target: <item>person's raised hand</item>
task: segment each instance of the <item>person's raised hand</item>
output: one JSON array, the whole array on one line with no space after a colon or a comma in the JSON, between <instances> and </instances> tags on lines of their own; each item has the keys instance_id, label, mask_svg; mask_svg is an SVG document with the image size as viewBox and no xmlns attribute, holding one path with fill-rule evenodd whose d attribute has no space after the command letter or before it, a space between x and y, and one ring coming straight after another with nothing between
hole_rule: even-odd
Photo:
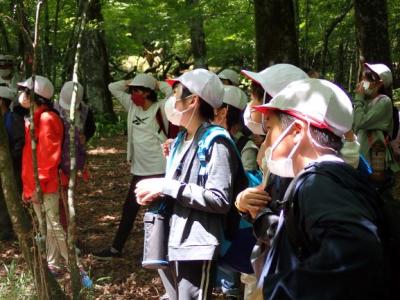
<instances>
[{"instance_id":1,"label":"person's raised hand","mask_svg":"<svg viewBox=\"0 0 400 300\"><path fill-rule=\"evenodd\" d=\"M237 195L235 204L239 211L245 213L249 213L253 220L257 216L260 211L266 207L271 200L270 195L260 187L250 187L252 188L247 188Z\"/></svg>"}]
</instances>

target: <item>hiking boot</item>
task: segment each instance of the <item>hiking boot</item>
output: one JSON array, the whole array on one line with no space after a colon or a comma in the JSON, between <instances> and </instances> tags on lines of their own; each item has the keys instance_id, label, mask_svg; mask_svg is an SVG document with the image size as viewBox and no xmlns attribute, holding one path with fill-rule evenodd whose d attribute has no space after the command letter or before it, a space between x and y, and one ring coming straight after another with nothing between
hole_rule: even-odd
<instances>
[{"instance_id":1,"label":"hiking boot","mask_svg":"<svg viewBox=\"0 0 400 300\"><path fill-rule=\"evenodd\" d=\"M101 251L93 254L94 257L100 260L110 260L114 258L121 258L122 256L121 252L111 247L112 248L108 248Z\"/></svg>"}]
</instances>

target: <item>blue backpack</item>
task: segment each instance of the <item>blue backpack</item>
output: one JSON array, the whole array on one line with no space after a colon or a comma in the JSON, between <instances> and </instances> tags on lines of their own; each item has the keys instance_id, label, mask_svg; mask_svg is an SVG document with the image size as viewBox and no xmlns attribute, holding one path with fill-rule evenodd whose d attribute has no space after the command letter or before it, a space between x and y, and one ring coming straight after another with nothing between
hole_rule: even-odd
<instances>
[{"instance_id":1,"label":"blue backpack","mask_svg":"<svg viewBox=\"0 0 400 300\"><path fill-rule=\"evenodd\" d=\"M242 218L233 204L227 217L225 237L221 245L219 263L227 265L236 271L249 274L253 273L253 269L251 265L250 258L252 250L256 242L253 232L252 224ZM197 155L200 162L200 183L204 184L207 177L207 158L210 154L213 144L217 138L222 138L230 142L240 162L241 156L237 146L227 131L221 127L217 126L209 126L203 133L199 141L198 146ZM247 186L250 187L258 186L262 180L262 174L260 170L248 171L244 171L242 164L240 164L241 171L247 176Z\"/></svg>"}]
</instances>

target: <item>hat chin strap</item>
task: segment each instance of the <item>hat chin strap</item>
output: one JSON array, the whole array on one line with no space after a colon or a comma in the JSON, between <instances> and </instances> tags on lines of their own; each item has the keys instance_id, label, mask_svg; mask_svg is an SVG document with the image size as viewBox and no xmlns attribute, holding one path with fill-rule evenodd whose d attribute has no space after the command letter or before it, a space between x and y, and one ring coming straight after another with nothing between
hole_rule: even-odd
<instances>
[{"instance_id":1,"label":"hat chin strap","mask_svg":"<svg viewBox=\"0 0 400 300\"><path fill-rule=\"evenodd\" d=\"M311 142L313 148L315 152L320 153L316 148L327 151L333 152L333 154L337 154L337 151L334 149L333 148L324 146L320 144L316 141L312 137L310 129L311 125L309 120L307 120L308 127L307 131L307 135L309 139Z\"/></svg>"}]
</instances>

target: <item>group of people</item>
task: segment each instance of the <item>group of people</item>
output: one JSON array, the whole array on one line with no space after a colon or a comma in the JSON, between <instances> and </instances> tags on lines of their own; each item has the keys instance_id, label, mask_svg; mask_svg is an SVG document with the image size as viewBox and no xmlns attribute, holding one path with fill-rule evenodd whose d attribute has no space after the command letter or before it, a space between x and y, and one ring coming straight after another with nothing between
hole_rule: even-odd
<instances>
[{"instance_id":1,"label":"group of people","mask_svg":"<svg viewBox=\"0 0 400 300\"><path fill-rule=\"evenodd\" d=\"M53 102L54 86L48 78L38 75L33 79L31 77L24 81L14 81L14 61L12 56L1 55L0 60L1 71L7 70L0 74L0 99L3 117L8 136L9 145L18 189L24 202L32 205L38 221L38 235L46 236L46 254L49 270L53 275L58 276L64 273L68 264L68 257L66 235L68 223L65 206L70 172L69 131L70 123L69 118L73 91L76 87L76 105L77 109L75 138L76 154L76 168L84 179L88 178L85 144L93 135L95 131L95 125L92 112L83 101L83 87L78 83L66 82L61 89L58 103ZM41 205L36 192L33 166L31 126L35 126L33 137L36 144L36 153L39 183L43 194L43 202L46 220L46 232L41 232L43 219L41 212ZM1 223L5 225L1 230L3 239L9 239L13 236L11 224L2 198ZM33 105L33 117L30 119L29 110ZM87 274L81 269L82 277Z\"/></svg>"},{"instance_id":2,"label":"group of people","mask_svg":"<svg viewBox=\"0 0 400 300\"><path fill-rule=\"evenodd\" d=\"M109 90L128 112L127 158L131 165L132 180L123 208L121 220L112 245L94 254L99 260L120 257L141 205L154 209L161 202L169 207L167 218L168 234L166 242L168 265L159 268L159 273L166 291L164 299L210 299L213 288L220 287L229 299L265 299L376 299L384 295L382 226L380 199L391 199L394 175L399 169L389 142L394 138L393 104L389 96L392 83L391 70L383 64L365 64L362 79L357 85L353 101L339 86L326 80L311 77L298 67L288 64L276 64L260 72L242 71L242 75L250 81L250 102L240 87L240 75L229 68L217 74L204 69L195 69L167 82L157 81L151 74L138 74L134 79L110 83ZM251 224L256 240L252 254L239 259L252 261L254 274L244 274L231 266L222 263L229 231L239 234L234 226L232 210ZM258 185L251 185L248 174L255 171L264 174ZM245 295L241 295L240 280L245 284ZM158 100L157 92L163 93L163 100Z\"/></svg>"},{"instance_id":3,"label":"group of people","mask_svg":"<svg viewBox=\"0 0 400 300\"><path fill-rule=\"evenodd\" d=\"M132 79L110 83L108 89L127 111L127 159L130 163L131 182L122 210L121 220L112 245L94 254L99 260L120 257L141 206L155 207L159 202L168 207L167 221L168 231L166 242L168 264L158 270L166 291L164 299L210 299L213 289L217 287L230 299L377 299L385 294L381 209L379 199L391 199L394 175L399 169L390 141L394 138L393 104L389 96L392 83L392 72L384 64L366 64L352 100L339 86L326 80L313 78L295 65L277 64L258 72L242 70L241 74L250 81L249 97L240 87L240 75L229 68L216 74L206 69L193 69L174 79L159 81L149 74L138 74ZM87 175L85 144L95 131L92 113L83 101L83 86L72 82L64 83L58 103L53 103L54 86L47 78L37 75L33 86L32 78L12 85L12 72L1 72L0 101L16 172L21 175L20 187L24 201L31 203L41 223L40 204L36 196L33 172L30 126L34 124L39 177L46 214L47 257L49 269L55 276L63 272L61 257L67 263L66 225L60 216L69 176L69 115L73 88L77 89L78 120L76 130L77 168ZM246 273L222 261L227 248L239 234L243 220L252 228L252 252L238 258L252 265L252 271ZM0 72L11 65L9 57L0 56ZM33 119L28 118L27 110L33 104ZM260 175L255 185L250 174ZM241 282L245 284L244 295L241 294Z\"/></svg>"}]
</instances>

